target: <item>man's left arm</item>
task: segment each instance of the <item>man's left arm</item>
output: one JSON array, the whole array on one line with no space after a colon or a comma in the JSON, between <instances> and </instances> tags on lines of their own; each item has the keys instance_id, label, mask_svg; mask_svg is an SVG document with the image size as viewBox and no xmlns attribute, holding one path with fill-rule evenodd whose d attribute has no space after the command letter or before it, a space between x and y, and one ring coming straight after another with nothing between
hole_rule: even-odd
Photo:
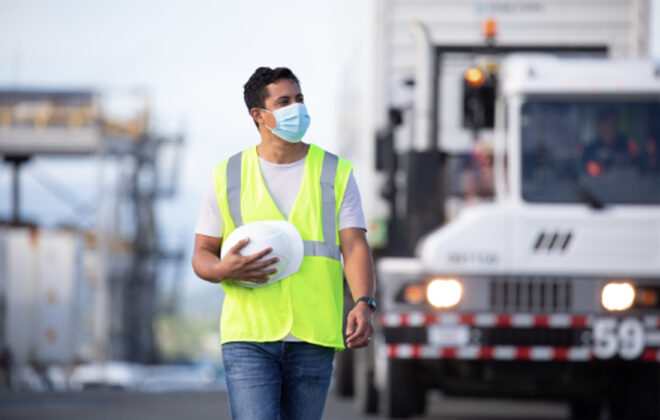
<instances>
[{"instance_id":1,"label":"man's left arm","mask_svg":"<svg viewBox=\"0 0 660 420\"><path fill-rule=\"evenodd\" d=\"M367 242L364 229L360 228L347 228L339 231L340 246L344 262L344 271L354 301L363 296L373 297L375 290L375 282L373 262L371 252ZM373 333L373 312L366 302L360 300L348 314L346 326L346 344L349 349L367 346Z\"/></svg>"}]
</instances>

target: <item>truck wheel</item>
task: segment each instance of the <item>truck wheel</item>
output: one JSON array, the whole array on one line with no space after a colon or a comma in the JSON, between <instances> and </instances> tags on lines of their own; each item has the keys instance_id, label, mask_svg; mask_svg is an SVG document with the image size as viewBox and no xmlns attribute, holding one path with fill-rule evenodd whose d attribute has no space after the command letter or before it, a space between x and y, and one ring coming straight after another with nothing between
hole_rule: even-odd
<instances>
[{"instance_id":1,"label":"truck wheel","mask_svg":"<svg viewBox=\"0 0 660 420\"><path fill-rule=\"evenodd\" d=\"M423 414L425 407L425 390L417 381L414 361L404 360L389 360L386 384L383 397L384 411L387 416L391 418L407 418L415 414Z\"/></svg>"},{"instance_id":2,"label":"truck wheel","mask_svg":"<svg viewBox=\"0 0 660 420\"><path fill-rule=\"evenodd\" d=\"M353 369L354 377L353 381L354 387L354 401L356 410L360 413L365 414L374 414L378 412L378 394L374 382L374 350L372 345L361 349L354 350L354 364Z\"/></svg>"},{"instance_id":3,"label":"truck wheel","mask_svg":"<svg viewBox=\"0 0 660 420\"><path fill-rule=\"evenodd\" d=\"M660 367L649 364L648 365L638 366L630 369L626 378L620 389L620 395L613 407L613 419L639 419L660 420Z\"/></svg>"},{"instance_id":4,"label":"truck wheel","mask_svg":"<svg viewBox=\"0 0 660 420\"><path fill-rule=\"evenodd\" d=\"M354 360L353 350L347 349L337 353L335 357L334 375L335 377L335 390L337 395L341 397L350 397L354 395L353 372L353 358Z\"/></svg>"},{"instance_id":5,"label":"truck wheel","mask_svg":"<svg viewBox=\"0 0 660 420\"><path fill-rule=\"evenodd\" d=\"M597 420L601 418L601 404L597 401L581 399L576 398L570 401L570 418L573 420Z\"/></svg>"}]
</instances>

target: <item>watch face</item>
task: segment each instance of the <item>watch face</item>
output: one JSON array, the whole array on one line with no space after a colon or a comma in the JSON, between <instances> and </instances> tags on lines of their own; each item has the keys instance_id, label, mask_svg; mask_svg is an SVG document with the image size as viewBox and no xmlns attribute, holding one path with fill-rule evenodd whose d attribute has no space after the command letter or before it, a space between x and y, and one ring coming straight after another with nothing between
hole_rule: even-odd
<instances>
[{"instance_id":1,"label":"watch face","mask_svg":"<svg viewBox=\"0 0 660 420\"><path fill-rule=\"evenodd\" d=\"M376 303L375 299L372 298L367 301L369 302L367 302L371 309L375 311L377 306Z\"/></svg>"},{"instance_id":2,"label":"watch face","mask_svg":"<svg viewBox=\"0 0 660 420\"><path fill-rule=\"evenodd\" d=\"M360 297L356 302L356 304L360 302L360 301L364 301L370 308L373 311L377 310L376 309L376 301L374 298L370 297Z\"/></svg>"}]
</instances>

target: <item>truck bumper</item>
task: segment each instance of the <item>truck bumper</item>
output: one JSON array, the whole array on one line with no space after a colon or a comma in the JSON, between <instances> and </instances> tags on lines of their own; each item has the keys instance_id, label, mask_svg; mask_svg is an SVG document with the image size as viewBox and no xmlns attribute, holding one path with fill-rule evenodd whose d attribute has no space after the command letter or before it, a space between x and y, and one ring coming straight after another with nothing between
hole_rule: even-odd
<instances>
[{"instance_id":1,"label":"truck bumper","mask_svg":"<svg viewBox=\"0 0 660 420\"><path fill-rule=\"evenodd\" d=\"M386 356L391 359L513 360L587 362L597 360L621 360L653 362L660 362L660 315L639 315L605 316L562 314L441 313L409 312L405 313L384 313L379 316L379 322L384 338Z\"/></svg>"}]
</instances>

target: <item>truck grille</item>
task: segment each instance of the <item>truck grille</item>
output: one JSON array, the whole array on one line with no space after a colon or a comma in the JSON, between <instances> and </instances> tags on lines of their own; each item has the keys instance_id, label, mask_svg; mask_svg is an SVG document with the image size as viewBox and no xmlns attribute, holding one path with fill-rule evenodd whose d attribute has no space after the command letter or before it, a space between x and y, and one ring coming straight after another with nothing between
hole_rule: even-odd
<instances>
[{"instance_id":1,"label":"truck grille","mask_svg":"<svg viewBox=\"0 0 660 420\"><path fill-rule=\"evenodd\" d=\"M490 302L492 310L500 312L550 313L559 312L567 312L571 310L572 288L568 278L552 277L496 277L491 279L490 288Z\"/></svg>"},{"instance_id":2,"label":"truck grille","mask_svg":"<svg viewBox=\"0 0 660 420\"><path fill-rule=\"evenodd\" d=\"M499 328L486 328L480 329L480 336L479 345L486 346L497 346L501 345L516 346L548 346L565 347L582 346L586 345L584 335L586 328Z\"/></svg>"}]
</instances>

